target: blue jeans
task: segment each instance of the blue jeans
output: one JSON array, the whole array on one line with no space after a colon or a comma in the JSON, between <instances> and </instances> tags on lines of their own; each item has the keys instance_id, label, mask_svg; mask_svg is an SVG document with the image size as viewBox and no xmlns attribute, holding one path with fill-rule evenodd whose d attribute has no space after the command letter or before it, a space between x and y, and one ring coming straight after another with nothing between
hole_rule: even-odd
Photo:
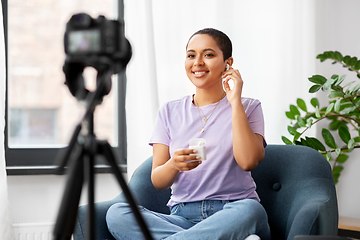
<instances>
[{"instance_id":1,"label":"blue jeans","mask_svg":"<svg viewBox=\"0 0 360 240\"><path fill-rule=\"evenodd\" d=\"M207 200L198 202L182 203L174 206L171 210L171 215L154 212L140 206L140 211L154 239L180 240L193 240L198 239L204 240L208 239L210 240L221 239L228 240L232 239L241 240L252 234L256 234L263 240L267 240L271 239L270 230L267 219L267 214L261 204L254 200L247 199L232 202L217 200ZM138 240L144 238L130 207L127 203L117 203L110 207L107 213L106 219L109 231L118 240L129 239Z\"/></svg>"}]
</instances>

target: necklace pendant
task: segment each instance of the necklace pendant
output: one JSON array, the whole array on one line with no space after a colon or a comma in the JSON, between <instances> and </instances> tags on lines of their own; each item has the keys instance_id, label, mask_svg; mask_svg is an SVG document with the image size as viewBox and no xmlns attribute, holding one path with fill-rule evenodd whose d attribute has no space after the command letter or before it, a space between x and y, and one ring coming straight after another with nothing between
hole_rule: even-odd
<instances>
[{"instance_id":1,"label":"necklace pendant","mask_svg":"<svg viewBox=\"0 0 360 240\"><path fill-rule=\"evenodd\" d=\"M208 120L208 118L204 117L203 120L205 122L209 121Z\"/></svg>"},{"instance_id":2,"label":"necklace pendant","mask_svg":"<svg viewBox=\"0 0 360 240\"><path fill-rule=\"evenodd\" d=\"M204 132L204 128L203 128L198 132L203 133Z\"/></svg>"}]
</instances>

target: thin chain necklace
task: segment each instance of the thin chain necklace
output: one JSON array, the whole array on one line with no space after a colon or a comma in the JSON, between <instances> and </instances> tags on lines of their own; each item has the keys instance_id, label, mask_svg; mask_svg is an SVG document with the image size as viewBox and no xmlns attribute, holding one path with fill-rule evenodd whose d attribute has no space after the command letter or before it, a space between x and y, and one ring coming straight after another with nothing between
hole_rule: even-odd
<instances>
[{"instance_id":1,"label":"thin chain necklace","mask_svg":"<svg viewBox=\"0 0 360 240\"><path fill-rule=\"evenodd\" d=\"M202 133L205 131L205 126L214 111L219 104L221 100L222 98L223 100L224 95L226 95L226 92L221 98L216 104L212 111L210 113L208 117L206 117L206 116L202 111L199 106L199 105L196 100L194 96L194 101L197 107L199 115L200 122L201 124L201 128L199 132ZM203 119L201 116L202 113L203 117ZM201 114L200 113L201 111Z\"/></svg>"}]
</instances>

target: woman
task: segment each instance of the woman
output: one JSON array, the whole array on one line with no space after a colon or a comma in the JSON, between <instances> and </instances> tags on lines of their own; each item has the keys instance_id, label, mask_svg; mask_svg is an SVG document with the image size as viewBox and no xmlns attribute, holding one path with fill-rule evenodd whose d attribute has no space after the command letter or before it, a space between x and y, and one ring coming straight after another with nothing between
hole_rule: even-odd
<instances>
[{"instance_id":1,"label":"woman","mask_svg":"<svg viewBox=\"0 0 360 240\"><path fill-rule=\"evenodd\" d=\"M170 215L161 214L144 209L142 211L145 220L152 234L155 239L243 239L252 234L258 234L263 240L270 239L270 232L265 211L259 202L259 198L255 190L256 186L250 172L261 162L264 157L266 143L264 139L264 124L261 105L258 100L242 97L243 82L239 71L233 68L232 47L230 39L223 32L213 29L203 29L192 35L187 44L185 66L187 76L196 88L196 94L166 103L159 111L153 135L150 142L153 147L153 164L151 178L154 186L160 191L171 187L172 195L168 205L172 211ZM142 239L142 233L137 225L134 217L130 214L131 210L126 203L119 203L110 208L107 215L107 222L110 231L116 239ZM206 142L206 160L200 161L196 150L189 149L189 140L194 138L203 138ZM229 81L233 81L233 87L230 87Z\"/></svg>"}]
</instances>

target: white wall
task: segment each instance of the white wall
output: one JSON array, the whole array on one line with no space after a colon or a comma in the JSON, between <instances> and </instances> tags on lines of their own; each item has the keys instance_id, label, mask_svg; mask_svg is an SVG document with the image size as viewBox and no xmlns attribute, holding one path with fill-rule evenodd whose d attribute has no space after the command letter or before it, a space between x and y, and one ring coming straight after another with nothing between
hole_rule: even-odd
<instances>
[{"instance_id":1,"label":"white wall","mask_svg":"<svg viewBox=\"0 0 360 240\"><path fill-rule=\"evenodd\" d=\"M58 211L61 201L65 183L67 179L67 176L49 175L42 175L38 176L8 176L8 189L11 212L11 216L13 223L55 223ZM113 174L97 174L95 178L95 185L96 191L95 200L96 202L109 200L117 196L122 191ZM85 184L82 195L81 204L87 204L86 188ZM126 174L124 176L126 179Z\"/></svg>"}]
</instances>

